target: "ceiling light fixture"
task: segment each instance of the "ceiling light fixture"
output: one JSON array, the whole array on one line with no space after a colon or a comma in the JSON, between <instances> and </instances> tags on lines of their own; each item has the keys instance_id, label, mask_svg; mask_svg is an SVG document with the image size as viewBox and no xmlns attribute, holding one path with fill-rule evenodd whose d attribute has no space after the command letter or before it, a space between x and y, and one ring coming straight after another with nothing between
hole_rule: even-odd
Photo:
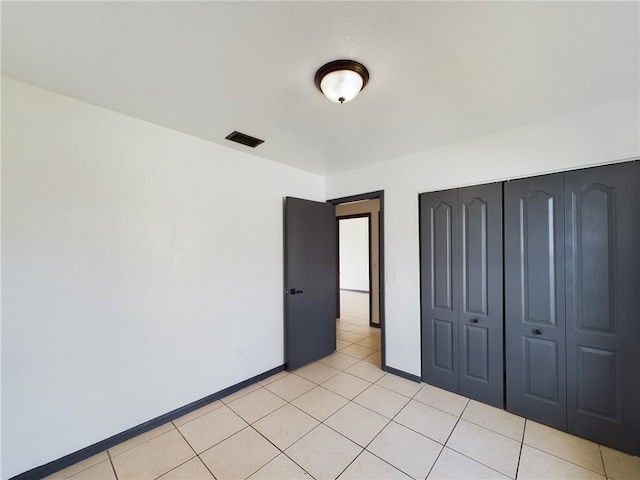
<instances>
[{"instance_id":1,"label":"ceiling light fixture","mask_svg":"<svg viewBox=\"0 0 640 480\"><path fill-rule=\"evenodd\" d=\"M330 100L336 103L344 103L349 101L356 97L361 90L365 87L369 79L369 72L365 66L357 62L350 60L335 60L324 65L316 72L315 79L315 83L319 90Z\"/></svg>"}]
</instances>

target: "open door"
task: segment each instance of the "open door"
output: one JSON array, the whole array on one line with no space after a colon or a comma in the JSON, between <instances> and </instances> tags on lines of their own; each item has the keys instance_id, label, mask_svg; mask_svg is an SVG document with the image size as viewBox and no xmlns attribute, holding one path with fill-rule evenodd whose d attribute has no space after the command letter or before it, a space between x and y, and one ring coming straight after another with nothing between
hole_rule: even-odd
<instances>
[{"instance_id":1,"label":"open door","mask_svg":"<svg viewBox=\"0 0 640 480\"><path fill-rule=\"evenodd\" d=\"M285 199L284 242L285 278L285 339L287 370L293 370L331 354L336 350L336 264L335 260L336 238L334 205L289 197Z\"/></svg>"}]
</instances>

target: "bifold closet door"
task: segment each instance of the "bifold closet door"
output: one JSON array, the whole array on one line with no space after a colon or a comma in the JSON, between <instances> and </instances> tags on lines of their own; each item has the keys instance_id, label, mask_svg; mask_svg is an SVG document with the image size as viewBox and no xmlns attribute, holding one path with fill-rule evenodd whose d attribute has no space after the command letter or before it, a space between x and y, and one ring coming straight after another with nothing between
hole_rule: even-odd
<instances>
[{"instance_id":1,"label":"bifold closet door","mask_svg":"<svg viewBox=\"0 0 640 480\"><path fill-rule=\"evenodd\" d=\"M568 431L631 453L638 453L638 416L639 407L638 384L639 284L638 280L640 239L638 232L638 162L589 169L565 173L566 300L567 336Z\"/></svg>"},{"instance_id":2,"label":"bifold closet door","mask_svg":"<svg viewBox=\"0 0 640 480\"><path fill-rule=\"evenodd\" d=\"M492 184L420 195L421 219L422 332L422 377L426 382L499 407L503 407L503 339L502 184Z\"/></svg>"},{"instance_id":3,"label":"bifold closet door","mask_svg":"<svg viewBox=\"0 0 640 480\"><path fill-rule=\"evenodd\" d=\"M507 182L504 187L505 322L506 408L511 412L560 429L566 429L566 382L564 244L564 174L556 174Z\"/></svg>"}]
</instances>

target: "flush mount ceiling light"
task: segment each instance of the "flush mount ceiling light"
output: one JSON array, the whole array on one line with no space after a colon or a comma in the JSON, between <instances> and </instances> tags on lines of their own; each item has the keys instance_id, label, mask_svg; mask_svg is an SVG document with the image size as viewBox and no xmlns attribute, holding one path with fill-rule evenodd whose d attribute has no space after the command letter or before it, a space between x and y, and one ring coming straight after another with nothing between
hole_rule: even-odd
<instances>
[{"instance_id":1,"label":"flush mount ceiling light","mask_svg":"<svg viewBox=\"0 0 640 480\"><path fill-rule=\"evenodd\" d=\"M316 72L315 79L315 83L319 90L330 100L336 103L344 103L349 101L356 97L361 90L365 87L369 79L369 72L365 66L357 62L350 60L338 60L327 63Z\"/></svg>"}]
</instances>

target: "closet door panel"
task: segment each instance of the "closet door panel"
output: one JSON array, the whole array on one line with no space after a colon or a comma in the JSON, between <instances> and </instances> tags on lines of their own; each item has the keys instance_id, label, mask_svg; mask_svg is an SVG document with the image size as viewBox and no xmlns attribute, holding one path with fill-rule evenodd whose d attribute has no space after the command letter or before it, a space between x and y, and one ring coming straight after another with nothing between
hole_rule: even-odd
<instances>
[{"instance_id":1,"label":"closet door panel","mask_svg":"<svg viewBox=\"0 0 640 480\"><path fill-rule=\"evenodd\" d=\"M568 379L568 431L629 452L637 453L638 403L638 251L639 247L638 226L638 191L636 165L629 163L565 173L566 233L567 347Z\"/></svg>"},{"instance_id":2,"label":"closet door panel","mask_svg":"<svg viewBox=\"0 0 640 480\"><path fill-rule=\"evenodd\" d=\"M566 381L564 253L564 174L557 174L507 182L504 188L505 262L506 402L509 411L557 428L566 429Z\"/></svg>"},{"instance_id":3,"label":"closet door panel","mask_svg":"<svg viewBox=\"0 0 640 480\"><path fill-rule=\"evenodd\" d=\"M458 272L460 293L459 297L460 373L460 394L500 407L503 407L503 353L502 212L502 183L458 189L459 228L459 267Z\"/></svg>"},{"instance_id":4,"label":"closet door panel","mask_svg":"<svg viewBox=\"0 0 640 480\"><path fill-rule=\"evenodd\" d=\"M422 380L436 386L457 392L459 387L458 376L458 256L458 232L457 192L455 190L429 193L420 195L421 272L422 336Z\"/></svg>"}]
</instances>

